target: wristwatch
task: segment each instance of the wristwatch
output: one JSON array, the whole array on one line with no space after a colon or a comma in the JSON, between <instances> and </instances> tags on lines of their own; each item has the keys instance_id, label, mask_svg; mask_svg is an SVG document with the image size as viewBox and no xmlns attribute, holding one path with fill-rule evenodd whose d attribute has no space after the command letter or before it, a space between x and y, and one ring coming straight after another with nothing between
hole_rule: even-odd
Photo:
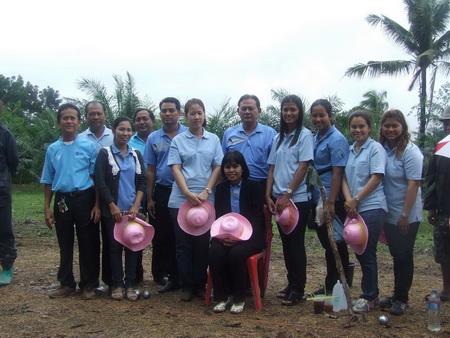
<instances>
[{"instance_id":1,"label":"wristwatch","mask_svg":"<svg viewBox=\"0 0 450 338\"><path fill-rule=\"evenodd\" d=\"M212 194L212 190L207 187L205 187L205 190L209 193L207 194Z\"/></svg>"},{"instance_id":2,"label":"wristwatch","mask_svg":"<svg viewBox=\"0 0 450 338\"><path fill-rule=\"evenodd\" d=\"M360 197L357 195L354 197L357 202L360 202Z\"/></svg>"},{"instance_id":3,"label":"wristwatch","mask_svg":"<svg viewBox=\"0 0 450 338\"><path fill-rule=\"evenodd\" d=\"M287 194L292 195L292 189L288 188L286 191Z\"/></svg>"},{"instance_id":4,"label":"wristwatch","mask_svg":"<svg viewBox=\"0 0 450 338\"><path fill-rule=\"evenodd\" d=\"M408 216L404 211L403 213L402 211L401 216L407 218Z\"/></svg>"}]
</instances>

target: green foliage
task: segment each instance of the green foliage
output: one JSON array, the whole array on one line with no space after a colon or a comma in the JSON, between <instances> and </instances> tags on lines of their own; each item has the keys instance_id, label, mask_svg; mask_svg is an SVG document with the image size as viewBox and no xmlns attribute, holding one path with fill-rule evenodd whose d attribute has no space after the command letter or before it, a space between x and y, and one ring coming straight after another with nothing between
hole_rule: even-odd
<instances>
[{"instance_id":1,"label":"green foliage","mask_svg":"<svg viewBox=\"0 0 450 338\"><path fill-rule=\"evenodd\" d=\"M93 79L82 78L76 82L77 88L88 95L89 100L82 100L74 98L67 99L80 107L84 107L87 102L93 100L99 101L105 104L107 119L107 125L111 126L115 118L119 116L127 116L131 119L133 119L135 110L138 108L146 108L152 110L156 109L154 104L147 96L143 101L139 98L134 78L128 71L126 74L125 81L120 75L113 75L114 82L115 86L113 94L109 94L106 85L97 80Z\"/></svg>"},{"instance_id":2,"label":"green foliage","mask_svg":"<svg viewBox=\"0 0 450 338\"><path fill-rule=\"evenodd\" d=\"M215 112L207 117L207 125L206 129L211 132L215 134L222 140L225 130L230 127L236 125L240 123L240 119L235 106L230 105L230 97L222 103L222 105L217 109L215 109Z\"/></svg>"},{"instance_id":3,"label":"green foliage","mask_svg":"<svg viewBox=\"0 0 450 338\"><path fill-rule=\"evenodd\" d=\"M419 127L419 147L423 149L425 142L425 133L430 115L426 110L428 94L429 89L429 106L432 106L434 88L436 76L440 70L446 77L450 72L450 47L450 31L446 29L450 18L450 2L446 0L404 0L406 7L409 25L409 29L405 28L387 16L370 14L366 19L371 26L381 26L387 35L407 53L410 59L406 60L380 61L370 61L366 64L360 63L347 69L345 75L350 77L354 76L361 77L368 75L373 77L383 75L394 76L399 75L412 74L411 84L407 90L412 90L415 85L419 84L419 94L420 102L418 111ZM431 75L430 79L426 78L428 69Z\"/></svg>"}]
</instances>

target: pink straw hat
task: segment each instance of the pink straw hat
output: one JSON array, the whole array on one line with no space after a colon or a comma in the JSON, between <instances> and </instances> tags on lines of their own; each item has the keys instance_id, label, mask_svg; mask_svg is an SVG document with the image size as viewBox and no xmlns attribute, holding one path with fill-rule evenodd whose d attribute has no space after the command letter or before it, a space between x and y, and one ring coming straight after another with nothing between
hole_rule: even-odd
<instances>
[{"instance_id":1,"label":"pink straw hat","mask_svg":"<svg viewBox=\"0 0 450 338\"><path fill-rule=\"evenodd\" d=\"M299 211L291 199L286 206L281 213L275 211L275 217L276 221L280 227L284 234L288 235L296 228L299 218ZM276 206L280 200L281 196L276 200Z\"/></svg>"},{"instance_id":2,"label":"pink straw hat","mask_svg":"<svg viewBox=\"0 0 450 338\"><path fill-rule=\"evenodd\" d=\"M133 220L129 220L129 215L124 215L120 223L116 223L114 227L114 237L116 241L117 241L129 249L136 252L142 250L149 245L153 238L154 234L154 228L150 225L136 216Z\"/></svg>"},{"instance_id":3,"label":"pink straw hat","mask_svg":"<svg viewBox=\"0 0 450 338\"><path fill-rule=\"evenodd\" d=\"M211 229L211 237L222 239L227 239L239 241L244 241L248 240L251 236L253 231L252 227L249 221L243 216L237 213L227 213L219 218L213 222Z\"/></svg>"},{"instance_id":4,"label":"pink straw hat","mask_svg":"<svg viewBox=\"0 0 450 338\"><path fill-rule=\"evenodd\" d=\"M182 204L180 208L177 216L177 220L179 224L181 229L187 233L194 236L198 236L202 235L207 232L210 228L215 219L215 211L214 207L210 201L207 200L199 205L193 205L191 202L187 201Z\"/></svg>"},{"instance_id":5,"label":"pink straw hat","mask_svg":"<svg viewBox=\"0 0 450 338\"><path fill-rule=\"evenodd\" d=\"M367 246L368 240L368 229L364 221L361 216L357 213L357 218L350 219L348 216L346 219L344 225L343 237L346 242L353 250L356 254L361 255L363 254Z\"/></svg>"}]
</instances>

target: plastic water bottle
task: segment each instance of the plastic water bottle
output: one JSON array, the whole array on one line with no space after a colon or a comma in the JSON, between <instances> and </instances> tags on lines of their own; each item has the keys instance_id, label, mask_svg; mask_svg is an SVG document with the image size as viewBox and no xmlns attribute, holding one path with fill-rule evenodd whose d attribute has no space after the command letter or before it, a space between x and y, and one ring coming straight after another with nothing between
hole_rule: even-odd
<instances>
[{"instance_id":1,"label":"plastic water bottle","mask_svg":"<svg viewBox=\"0 0 450 338\"><path fill-rule=\"evenodd\" d=\"M428 304L428 329L435 332L440 330L440 308L441 304L440 297L436 290L432 290L432 292L429 297Z\"/></svg>"},{"instance_id":2,"label":"plastic water bottle","mask_svg":"<svg viewBox=\"0 0 450 338\"><path fill-rule=\"evenodd\" d=\"M341 284L339 280L338 280L336 284L334 285L332 293L332 296L337 298L332 298L334 299L333 306L333 310L334 312L338 312L342 310L346 310L348 306L345 294L343 289L343 285Z\"/></svg>"}]
</instances>

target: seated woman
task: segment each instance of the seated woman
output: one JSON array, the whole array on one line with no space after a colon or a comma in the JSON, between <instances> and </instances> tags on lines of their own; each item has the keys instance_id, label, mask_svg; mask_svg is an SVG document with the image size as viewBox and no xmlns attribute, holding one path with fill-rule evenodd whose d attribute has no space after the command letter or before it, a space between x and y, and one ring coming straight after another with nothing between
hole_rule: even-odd
<instances>
[{"instance_id":1,"label":"seated woman","mask_svg":"<svg viewBox=\"0 0 450 338\"><path fill-rule=\"evenodd\" d=\"M230 312L236 314L242 313L244 306L247 281L247 258L263 250L266 246L264 233L263 196L259 182L248 180L249 170L243 155L238 151L230 151L224 156L221 166L221 173L225 180L216 187L215 200L216 215L218 218L230 212L241 214L249 221L252 227L252 235L247 241L235 241L227 239L212 238L209 253L209 264L214 292L214 300L219 303L214 307L214 312L225 312L228 303L233 303Z\"/></svg>"},{"instance_id":2,"label":"seated woman","mask_svg":"<svg viewBox=\"0 0 450 338\"><path fill-rule=\"evenodd\" d=\"M110 147L102 148L98 155L95 168L95 183L100 195L102 203L102 223L106 226L110 247L110 259L113 284L111 298L122 301L125 287L127 300L135 301L138 297L134 289L136 274L136 267L138 259L138 253L127 248L114 239L114 224L121 222L123 212L127 211L131 219L137 217L145 188L145 175L143 158L140 152L129 146L128 142L132 135L132 128L131 121L126 117L118 117L113 124L114 144ZM122 254L125 250L125 277L122 265Z\"/></svg>"}]
</instances>

